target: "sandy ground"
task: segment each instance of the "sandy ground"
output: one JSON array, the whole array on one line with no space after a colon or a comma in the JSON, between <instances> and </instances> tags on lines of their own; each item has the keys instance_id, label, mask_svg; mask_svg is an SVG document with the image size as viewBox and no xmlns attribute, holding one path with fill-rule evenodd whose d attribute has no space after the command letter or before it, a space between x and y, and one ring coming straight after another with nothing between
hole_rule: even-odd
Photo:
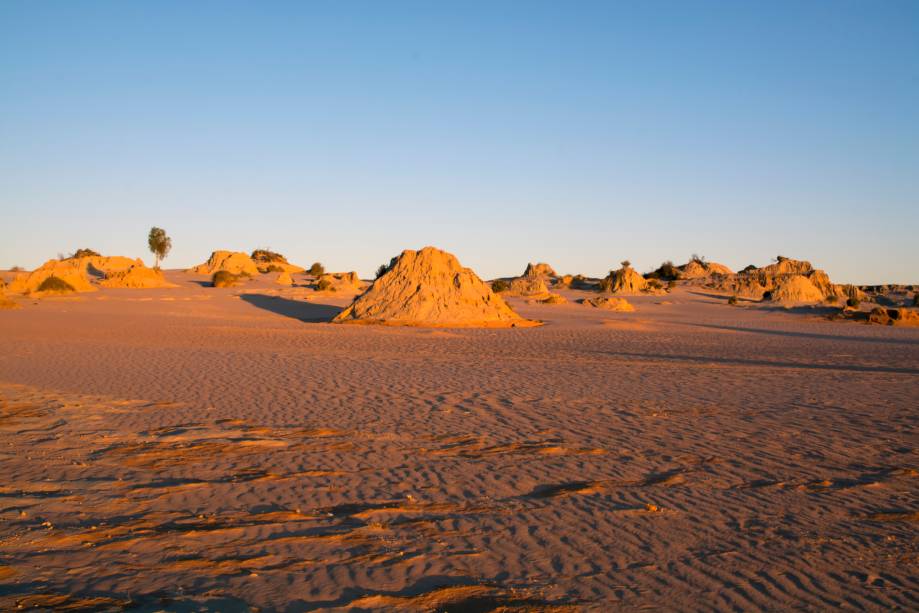
<instances>
[{"instance_id":1,"label":"sandy ground","mask_svg":"<svg viewBox=\"0 0 919 613\"><path fill-rule=\"evenodd\" d=\"M511 301L522 315L547 321L540 329L436 330L321 324L349 301L345 296L303 298L305 290L276 290L264 279L236 289L209 289L178 272L169 275L181 288L164 290L105 290L72 298L48 299L0 314L0 609L22 606L196 610L489 610L499 607L539 610L757 610L853 608L880 610L919 608L919 331L824 321L805 312L726 305L724 297L684 288L666 297L635 298L636 313L608 313L574 304L550 306Z\"/></svg>"}]
</instances>

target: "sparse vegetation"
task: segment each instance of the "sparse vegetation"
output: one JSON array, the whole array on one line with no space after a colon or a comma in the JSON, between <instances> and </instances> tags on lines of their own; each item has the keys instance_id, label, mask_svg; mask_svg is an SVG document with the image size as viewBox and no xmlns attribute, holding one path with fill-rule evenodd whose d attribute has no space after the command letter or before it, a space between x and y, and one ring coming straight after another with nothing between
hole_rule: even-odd
<instances>
[{"instance_id":1,"label":"sparse vegetation","mask_svg":"<svg viewBox=\"0 0 919 613\"><path fill-rule=\"evenodd\" d=\"M334 287L332 286L332 282L327 278L320 278L316 286L318 291L334 291Z\"/></svg>"},{"instance_id":2,"label":"sparse vegetation","mask_svg":"<svg viewBox=\"0 0 919 613\"><path fill-rule=\"evenodd\" d=\"M217 288L228 287L232 287L241 280L241 278L249 275L238 275L225 270L219 270L212 275L212 286Z\"/></svg>"},{"instance_id":3,"label":"sparse vegetation","mask_svg":"<svg viewBox=\"0 0 919 613\"><path fill-rule=\"evenodd\" d=\"M10 268L11 273L12 272L21 272L24 270L21 266L17 265L14 266Z\"/></svg>"},{"instance_id":4,"label":"sparse vegetation","mask_svg":"<svg viewBox=\"0 0 919 613\"><path fill-rule=\"evenodd\" d=\"M653 278L648 281L648 285L649 289L654 290L659 290L663 289L663 285L657 278Z\"/></svg>"},{"instance_id":5,"label":"sparse vegetation","mask_svg":"<svg viewBox=\"0 0 919 613\"><path fill-rule=\"evenodd\" d=\"M918 292L914 294L912 302L913 306L919 306L919 292Z\"/></svg>"},{"instance_id":6,"label":"sparse vegetation","mask_svg":"<svg viewBox=\"0 0 919 613\"><path fill-rule=\"evenodd\" d=\"M655 270L643 276L647 279L658 279L662 281L673 281L680 278L680 270L669 260L664 262Z\"/></svg>"},{"instance_id":7,"label":"sparse vegetation","mask_svg":"<svg viewBox=\"0 0 919 613\"><path fill-rule=\"evenodd\" d=\"M320 262L316 262L311 265L308 271L312 276L318 277L325 273L324 266Z\"/></svg>"},{"instance_id":8,"label":"sparse vegetation","mask_svg":"<svg viewBox=\"0 0 919 613\"><path fill-rule=\"evenodd\" d=\"M162 228L152 227L148 236L148 247L155 257L155 264L154 268L159 269L160 261L166 258L172 246L171 239Z\"/></svg>"},{"instance_id":9,"label":"sparse vegetation","mask_svg":"<svg viewBox=\"0 0 919 613\"><path fill-rule=\"evenodd\" d=\"M757 269L756 265L750 264L741 270L740 273L748 273Z\"/></svg>"},{"instance_id":10,"label":"sparse vegetation","mask_svg":"<svg viewBox=\"0 0 919 613\"><path fill-rule=\"evenodd\" d=\"M731 296L730 296L727 301L729 305L737 305L738 303L738 298L736 294Z\"/></svg>"},{"instance_id":11,"label":"sparse vegetation","mask_svg":"<svg viewBox=\"0 0 919 613\"><path fill-rule=\"evenodd\" d=\"M91 249L85 248L80 248L75 251L70 257L70 259L76 259L84 257L100 257L99 253Z\"/></svg>"},{"instance_id":12,"label":"sparse vegetation","mask_svg":"<svg viewBox=\"0 0 919 613\"><path fill-rule=\"evenodd\" d=\"M622 268L626 269L631 267L631 262L628 260L622 260L621 263Z\"/></svg>"},{"instance_id":13,"label":"sparse vegetation","mask_svg":"<svg viewBox=\"0 0 919 613\"><path fill-rule=\"evenodd\" d=\"M266 263L275 262L287 262L286 258L281 254L265 248L257 248L251 254L251 259L257 262L262 262Z\"/></svg>"},{"instance_id":14,"label":"sparse vegetation","mask_svg":"<svg viewBox=\"0 0 919 613\"><path fill-rule=\"evenodd\" d=\"M777 255L776 258L775 257L777 263L780 263L789 259L789 258L786 257L781 255Z\"/></svg>"},{"instance_id":15,"label":"sparse vegetation","mask_svg":"<svg viewBox=\"0 0 919 613\"><path fill-rule=\"evenodd\" d=\"M708 268L708 264L704 255L700 255L695 253L693 253L690 259L691 262L695 262L700 265L704 268Z\"/></svg>"},{"instance_id":16,"label":"sparse vegetation","mask_svg":"<svg viewBox=\"0 0 919 613\"><path fill-rule=\"evenodd\" d=\"M856 309L860 307L860 302L858 298L851 295L846 301L846 306L850 308L854 308Z\"/></svg>"},{"instance_id":17,"label":"sparse vegetation","mask_svg":"<svg viewBox=\"0 0 919 613\"><path fill-rule=\"evenodd\" d=\"M491 287L492 291L496 293L500 293L506 291L510 288L510 284L506 280L502 279L497 279L492 282Z\"/></svg>"},{"instance_id":18,"label":"sparse vegetation","mask_svg":"<svg viewBox=\"0 0 919 613\"><path fill-rule=\"evenodd\" d=\"M375 274L375 279L379 278L391 270L397 261L397 257L393 257L388 264L383 264L379 266Z\"/></svg>"},{"instance_id":19,"label":"sparse vegetation","mask_svg":"<svg viewBox=\"0 0 919 613\"><path fill-rule=\"evenodd\" d=\"M75 288L64 280L58 277L52 275L48 277L38 286L37 291L41 292L62 293L74 292Z\"/></svg>"},{"instance_id":20,"label":"sparse vegetation","mask_svg":"<svg viewBox=\"0 0 919 613\"><path fill-rule=\"evenodd\" d=\"M603 292L609 292L611 289L613 281L613 276L616 271L610 271L609 275L601 279L598 284L598 291Z\"/></svg>"},{"instance_id":21,"label":"sparse vegetation","mask_svg":"<svg viewBox=\"0 0 919 613\"><path fill-rule=\"evenodd\" d=\"M285 270L284 268L276 264L269 264L263 271L267 273L272 272L284 272Z\"/></svg>"},{"instance_id":22,"label":"sparse vegetation","mask_svg":"<svg viewBox=\"0 0 919 613\"><path fill-rule=\"evenodd\" d=\"M839 301L838 300L838 296L835 294L831 294L827 296L826 301L827 303L834 304Z\"/></svg>"}]
</instances>

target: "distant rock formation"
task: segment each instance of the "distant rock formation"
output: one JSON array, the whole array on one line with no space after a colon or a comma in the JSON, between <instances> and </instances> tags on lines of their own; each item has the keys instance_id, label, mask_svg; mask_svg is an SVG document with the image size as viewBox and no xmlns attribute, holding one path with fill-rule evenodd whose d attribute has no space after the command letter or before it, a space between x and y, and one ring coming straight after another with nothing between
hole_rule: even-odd
<instances>
[{"instance_id":1,"label":"distant rock formation","mask_svg":"<svg viewBox=\"0 0 919 613\"><path fill-rule=\"evenodd\" d=\"M695 279L706 278L718 275L729 276L735 273L725 265L714 262L706 262L697 259L693 259L683 266L678 267L681 279Z\"/></svg>"},{"instance_id":2,"label":"distant rock formation","mask_svg":"<svg viewBox=\"0 0 919 613\"><path fill-rule=\"evenodd\" d=\"M462 267L456 257L433 247L426 247L418 251L406 250L398 257L390 268L375 281L371 287L332 321L339 323L371 323L395 325L445 327L505 327L538 325L519 316L471 270Z\"/></svg>"},{"instance_id":3,"label":"distant rock formation","mask_svg":"<svg viewBox=\"0 0 919 613\"><path fill-rule=\"evenodd\" d=\"M524 272L523 277L528 278L553 278L558 276L553 268L548 263L529 263Z\"/></svg>"},{"instance_id":4,"label":"distant rock formation","mask_svg":"<svg viewBox=\"0 0 919 613\"><path fill-rule=\"evenodd\" d=\"M129 288L140 289L161 288L178 287L174 284L167 282L161 270L149 268L141 264L136 264L125 270L117 270L108 272L103 280L99 282L99 286L114 288Z\"/></svg>"},{"instance_id":5,"label":"distant rock formation","mask_svg":"<svg viewBox=\"0 0 919 613\"><path fill-rule=\"evenodd\" d=\"M186 271L194 274L211 275L221 270L224 270L236 275L242 274L255 275L259 272L257 265L248 254L241 252L233 252L220 250L213 252L207 262L194 267Z\"/></svg>"}]
</instances>

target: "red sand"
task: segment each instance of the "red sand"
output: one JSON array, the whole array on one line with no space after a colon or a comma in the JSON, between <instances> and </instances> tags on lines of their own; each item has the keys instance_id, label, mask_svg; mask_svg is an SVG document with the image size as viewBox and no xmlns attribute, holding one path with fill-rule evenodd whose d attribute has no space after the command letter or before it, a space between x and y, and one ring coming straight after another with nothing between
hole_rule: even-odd
<instances>
[{"instance_id":1,"label":"red sand","mask_svg":"<svg viewBox=\"0 0 919 613\"><path fill-rule=\"evenodd\" d=\"M919 608L919 457L919 331L824 321L806 312L733 307L701 290L679 289L667 297L633 297L636 313L606 313L573 303L585 292L565 291L567 305L510 304L524 317L546 321L542 328L495 330L353 327L301 321L328 319L351 300L289 289L263 279L232 289L210 289L182 273L169 273L177 289L115 290L24 304L24 308L0 313L0 606L139 606L143 609L278 610L460 610L511 607L568 610L653 607L667 610L864 608L878 610Z\"/></svg>"}]
</instances>

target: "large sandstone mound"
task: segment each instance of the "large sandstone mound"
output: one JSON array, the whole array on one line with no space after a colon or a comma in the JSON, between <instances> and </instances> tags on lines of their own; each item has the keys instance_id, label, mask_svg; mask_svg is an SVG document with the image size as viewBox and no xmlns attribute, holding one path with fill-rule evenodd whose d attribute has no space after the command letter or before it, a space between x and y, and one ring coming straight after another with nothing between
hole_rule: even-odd
<instances>
[{"instance_id":1,"label":"large sandstone mound","mask_svg":"<svg viewBox=\"0 0 919 613\"><path fill-rule=\"evenodd\" d=\"M395 261L388 271L378 278L371 287L332 321L339 323L372 323L394 325L444 327L505 327L539 325L519 316L471 270L462 267L456 257L433 247L426 247L420 251L406 250Z\"/></svg>"},{"instance_id":2,"label":"large sandstone mound","mask_svg":"<svg viewBox=\"0 0 919 613\"><path fill-rule=\"evenodd\" d=\"M680 278L685 279L692 279L707 278L716 275L722 275L727 276L735 274L732 270L725 265L714 262L706 262L695 259L680 267Z\"/></svg>"},{"instance_id":3,"label":"large sandstone mound","mask_svg":"<svg viewBox=\"0 0 919 613\"><path fill-rule=\"evenodd\" d=\"M18 274L9 285L8 291L12 294L30 294L38 291L43 282L53 276L65 282L78 292L85 292L96 291L96 287L91 284L87 272L87 264L81 260L85 258L80 259L58 260L49 260L37 269L31 272Z\"/></svg>"},{"instance_id":4,"label":"large sandstone mound","mask_svg":"<svg viewBox=\"0 0 919 613\"><path fill-rule=\"evenodd\" d=\"M246 274L254 276L259 272L257 265L248 254L241 252L233 252L220 250L213 252L207 262L192 268L187 271L193 273L211 275L221 270L224 270L233 274Z\"/></svg>"},{"instance_id":5,"label":"large sandstone mound","mask_svg":"<svg viewBox=\"0 0 919 613\"><path fill-rule=\"evenodd\" d=\"M780 257L777 262L768 266L745 271L717 280L711 287L734 293L740 296L759 299L770 294L773 301L788 303L799 302L819 302L831 297L838 297L844 295L841 286L834 285L824 271L816 269L809 262Z\"/></svg>"},{"instance_id":6,"label":"large sandstone mound","mask_svg":"<svg viewBox=\"0 0 919 613\"><path fill-rule=\"evenodd\" d=\"M163 288L178 287L174 284L167 282L161 270L149 268L141 264L136 264L125 270L118 270L107 273L105 278L98 284L104 287L117 288L149 289L154 288Z\"/></svg>"},{"instance_id":7,"label":"large sandstone mound","mask_svg":"<svg viewBox=\"0 0 919 613\"><path fill-rule=\"evenodd\" d=\"M794 274L796 275L786 275L779 279L775 287L772 291L772 300L776 302L789 303L808 303L821 302L825 297L824 293L819 289L812 282L807 276Z\"/></svg>"}]
</instances>

